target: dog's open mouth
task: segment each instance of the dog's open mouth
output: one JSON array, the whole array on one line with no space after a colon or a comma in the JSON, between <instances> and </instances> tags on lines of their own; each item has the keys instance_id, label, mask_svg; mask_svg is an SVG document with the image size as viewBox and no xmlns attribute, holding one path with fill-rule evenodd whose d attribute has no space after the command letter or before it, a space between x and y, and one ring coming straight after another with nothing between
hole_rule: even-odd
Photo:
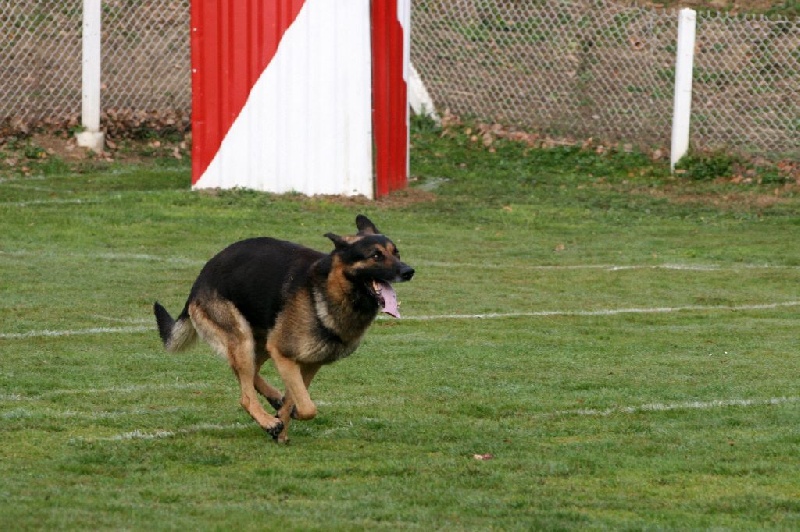
<instances>
[{"instance_id":1,"label":"dog's open mouth","mask_svg":"<svg viewBox=\"0 0 800 532\"><path fill-rule=\"evenodd\" d=\"M396 292L390 283L384 281L374 280L372 282L372 289L382 311L396 318L400 317Z\"/></svg>"}]
</instances>

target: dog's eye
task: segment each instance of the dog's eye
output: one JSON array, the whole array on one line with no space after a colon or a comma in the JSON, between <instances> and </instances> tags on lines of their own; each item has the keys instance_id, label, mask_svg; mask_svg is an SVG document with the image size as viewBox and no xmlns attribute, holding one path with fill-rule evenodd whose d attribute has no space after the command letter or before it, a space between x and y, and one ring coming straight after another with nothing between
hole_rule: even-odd
<instances>
[{"instance_id":1,"label":"dog's eye","mask_svg":"<svg viewBox=\"0 0 800 532\"><path fill-rule=\"evenodd\" d=\"M371 258L375 260L382 260L384 257L383 253L381 251L377 250L372 254Z\"/></svg>"}]
</instances>

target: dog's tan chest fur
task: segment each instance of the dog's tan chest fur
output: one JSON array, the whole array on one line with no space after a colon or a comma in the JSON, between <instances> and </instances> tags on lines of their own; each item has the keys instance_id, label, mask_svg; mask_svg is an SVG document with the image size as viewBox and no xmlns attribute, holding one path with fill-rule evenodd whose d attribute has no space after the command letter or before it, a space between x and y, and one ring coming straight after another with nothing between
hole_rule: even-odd
<instances>
[{"instance_id":1,"label":"dog's tan chest fur","mask_svg":"<svg viewBox=\"0 0 800 532\"><path fill-rule=\"evenodd\" d=\"M307 293L298 294L290 306L284 309L268 336L267 344L275 345L284 356L302 363L328 364L341 359L353 353L357 348L371 320L360 326L343 328L337 312L341 313L341 309L335 309L322 292L313 289L311 298ZM321 335L318 330L321 324L325 329ZM331 334L337 337L332 339Z\"/></svg>"}]
</instances>

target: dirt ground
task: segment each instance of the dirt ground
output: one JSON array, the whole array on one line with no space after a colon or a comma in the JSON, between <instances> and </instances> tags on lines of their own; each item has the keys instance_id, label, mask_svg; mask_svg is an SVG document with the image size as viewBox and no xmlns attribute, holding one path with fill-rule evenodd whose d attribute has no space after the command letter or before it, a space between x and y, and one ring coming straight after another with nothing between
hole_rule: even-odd
<instances>
[{"instance_id":1,"label":"dirt ground","mask_svg":"<svg viewBox=\"0 0 800 532\"><path fill-rule=\"evenodd\" d=\"M636 2L640 5L675 8L714 9L729 11L736 13L764 13L768 12L787 13L792 13L792 5L797 3L790 0L780 2L775 2L767 0L658 0Z\"/></svg>"},{"instance_id":2,"label":"dirt ground","mask_svg":"<svg viewBox=\"0 0 800 532\"><path fill-rule=\"evenodd\" d=\"M143 163L158 158L173 158L179 160L190 159L191 134L181 138L165 139L119 140L107 139L103 153L96 153L79 146L73 136L64 132L43 133L39 132L25 138L15 138L0 144L0 175L10 173L21 175L29 175L38 167L50 161L59 160L69 166L79 169L83 165L99 162Z\"/></svg>"},{"instance_id":3,"label":"dirt ground","mask_svg":"<svg viewBox=\"0 0 800 532\"><path fill-rule=\"evenodd\" d=\"M56 161L75 171L94 170L99 165L106 165L111 163L130 164L147 164L159 159L175 159L189 163L191 155L191 134L187 134L183 139L110 140L106 142L106 150L99 154L78 146L74 138L66 133L59 133L36 133L25 139L0 144L0 183L22 177L34 175L45 167ZM324 203L334 203L351 207L376 206L380 208L392 208L433 201L436 197L434 193L419 188L409 187L373 201L361 196L351 197L317 196L312 201ZM211 195L220 194L218 190L208 190L201 193Z\"/></svg>"}]
</instances>

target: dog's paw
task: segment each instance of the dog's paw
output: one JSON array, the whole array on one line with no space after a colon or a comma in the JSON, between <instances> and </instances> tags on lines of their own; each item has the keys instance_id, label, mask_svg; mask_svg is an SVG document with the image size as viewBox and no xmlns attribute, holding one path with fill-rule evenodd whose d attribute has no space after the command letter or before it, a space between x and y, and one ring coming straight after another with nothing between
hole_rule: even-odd
<instances>
[{"instance_id":1,"label":"dog's paw","mask_svg":"<svg viewBox=\"0 0 800 532\"><path fill-rule=\"evenodd\" d=\"M284 403L284 398L278 399L267 398L267 400L272 407L276 412L280 410L282 407Z\"/></svg>"},{"instance_id":2,"label":"dog's paw","mask_svg":"<svg viewBox=\"0 0 800 532\"><path fill-rule=\"evenodd\" d=\"M284 423L280 420L276 425L270 428L263 429L274 439L272 440L278 441L279 437L284 429Z\"/></svg>"}]
</instances>

